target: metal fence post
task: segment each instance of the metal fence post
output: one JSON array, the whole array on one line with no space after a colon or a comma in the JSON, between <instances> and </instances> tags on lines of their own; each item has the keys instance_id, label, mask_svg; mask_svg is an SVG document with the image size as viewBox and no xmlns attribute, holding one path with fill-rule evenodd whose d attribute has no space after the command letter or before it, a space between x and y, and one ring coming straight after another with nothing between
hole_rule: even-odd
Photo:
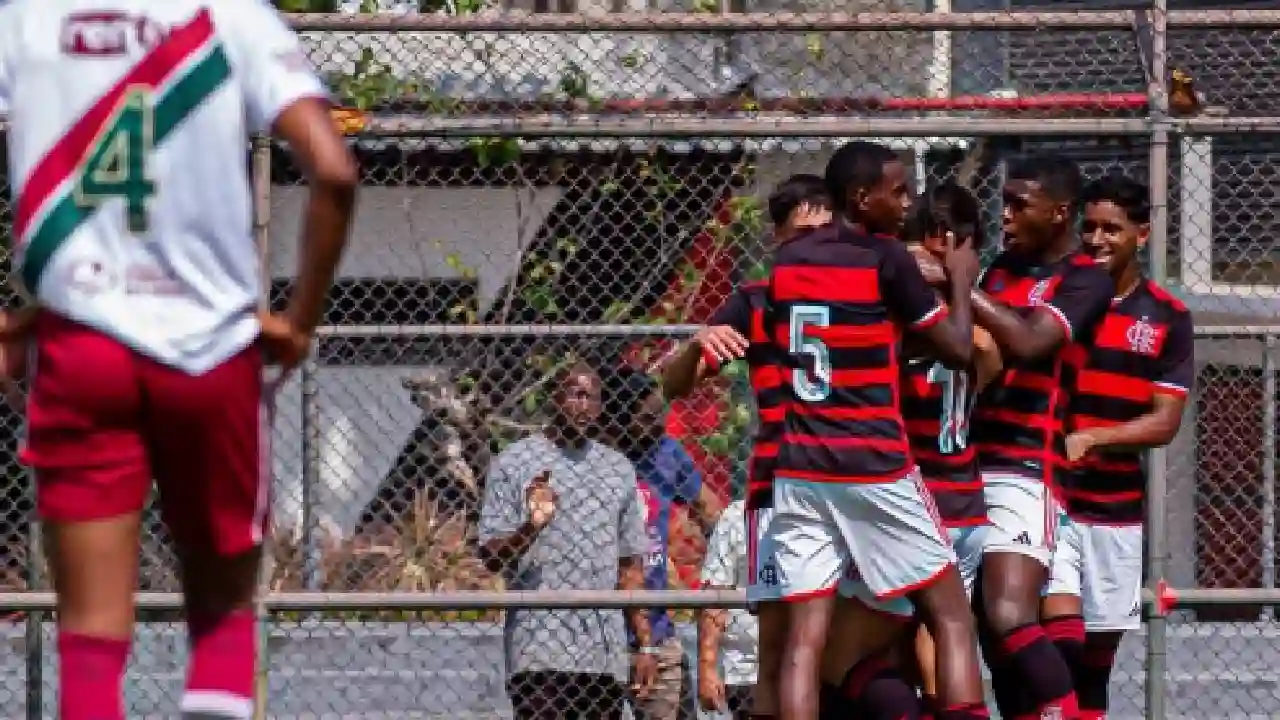
<instances>
[{"instance_id":1,"label":"metal fence post","mask_svg":"<svg viewBox=\"0 0 1280 720\"><path fill-rule=\"evenodd\" d=\"M271 137L264 135L255 135L252 142L253 229L255 243L258 250L263 286L262 307L269 309L272 277L269 249L269 239L271 187ZM254 703L255 719L266 720L269 680L269 663L268 650L269 623L264 598L270 590L269 583L273 565L272 539L269 533L264 539L264 549L255 610L257 625L256 650L257 682ZM267 458L269 469L273 458ZM267 416L274 419L274 411ZM273 428L267 428L267 432L272 432Z\"/></svg>"},{"instance_id":2,"label":"metal fence post","mask_svg":"<svg viewBox=\"0 0 1280 720\"><path fill-rule=\"evenodd\" d=\"M1146 527L1148 536L1148 586L1153 592L1145 610L1147 622L1146 702L1147 716L1150 720L1162 720L1166 717L1167 619L1158 599L1167 571L1167 454L1165 448L1157 448L1149 454ZM1151 0L1152 49L1148 91L1150 100L1149 111L1152 122L1149 157L1149 175L1152 206L1149 252L1150 272L1155 282L1164 283L1167 279L1168 246L1169 156L1168 94L1165 85L1167 74L1167 0Z\"/></svg>"},{"instance_id":3,"label":"metal fence post","mask_svg":"<svg viewBox=\"0 0 1280 720\"><path fill-rule=\"evenodd\" d=\"M47 612L40 610L26 614L25 631L26 714L27 720L39 720L43 719L44 685L44 656L43 631ZM26 573L28 590L43 590L43 549L41 525L33 512L30 524L30 539L28 548ZM29 487L34 488L34 478L28 469L28 475L31 481Z\"/></svg>"},{"instance_id":4,"label":"metal fence post","mask_svg":"<svg viewBox=\"0 0 1280 720\"><path fill-rule=\"evenodd\" d=\"M321 436L318 418L318 389L315 361L309 358L302 366L300 372L301 394L301 436L303 465L301 486L303 563L305 588L312 591L320 589L322 582L321 554L317 535L315 505L320 484L321 450Z\"/></svg>"},{"instance_id":5,"label":"metal fence post","mask_svg":"<svg viewBox=\"0 0 1280 720\"><path fill-rule=\"evenodd\" d=\"M1276 344L1276 337L1268 332L1264 341L1262 365L1263 379L1262 456L1263 460L1262 485L1263 532L1261 554L1263 587L1269 589L1276 588L1276 504L1275 500L1276 482L1276 403L1277 383L1274 353ZM1264 617L1268 622L1275 617L1273 606L1267 606L1264 610Z\"/></svg>"}]
</instances>

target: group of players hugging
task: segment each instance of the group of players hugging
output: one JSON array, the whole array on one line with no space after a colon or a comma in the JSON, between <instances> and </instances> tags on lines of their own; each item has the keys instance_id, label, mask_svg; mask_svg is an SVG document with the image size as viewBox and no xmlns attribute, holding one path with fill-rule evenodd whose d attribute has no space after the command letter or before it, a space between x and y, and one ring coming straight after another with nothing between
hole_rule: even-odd
<instances>
[{"instance_id":1,"label":"group of players hugging","mask_svg":"<svg viewBox=\"0 0 1280 720\"><path fill-rule=\"evenodd\" d=\"M1003 249L983 272L976 255L984 240L978 202L968 190L949 182L911 199L906 168L894 151L873 143L851 142L833 154L823 178L802 174L786 180L768 200L777 241L768 282L742 285L665 369L667 394L678 397L734 359L746 359L759 413L748 484L749 600L760 622L759 673L751 708L752 717L967 720L989 717L978 653L990 668L995 705L1005 720L1095 720L1106 717L1109 677L1122 635L1140 623L1145 483L1142 452L1169 443L1177 433L1194 373L1192 317L1183 304L1143 274L1139 254L1149 235L1150 207L1147 187L1127 177L1109 176L1086 185L1072 160L1052 155L1024 156L1008 163L1003 193Z\"/></svg>"}]
</instances>

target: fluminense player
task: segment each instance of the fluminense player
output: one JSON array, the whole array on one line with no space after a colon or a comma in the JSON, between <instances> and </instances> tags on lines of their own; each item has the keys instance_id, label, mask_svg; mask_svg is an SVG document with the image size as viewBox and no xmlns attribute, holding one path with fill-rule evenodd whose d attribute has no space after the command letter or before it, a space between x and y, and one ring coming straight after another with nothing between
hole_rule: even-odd
<instances>
[{"instance_id":1,"label":"fluminense player","mask_svg":"<svg viewBox=\"0 0 1280 720\"><path fill-rule=\"evenodd\" d=\"M1144 450L1169 444L1177 434L1194 377L1194 335L1192 315L1181 302L1143 275L1139 251L1149 236L1150 206L1148 188L1132 179L1114 175L1088 185L1084 191L1083 252L1108 271L1116 283L1116 295L1090 341L1079 348L1081 365L1076 373L1067 412L1065 450L1070 465L1062 475L1059 496L1067 515L1061 522L1041 621L1072 669L1082 720L1102 720L1106 716L1110 674L1123 633L1140 627L1146 477L1140 455Z\"/></svg>"},{"instance_id":2,"label":"fluminense player","mask_svg":"<svg viewBox=\"0 0 1280 720\"><path fill-rule=\"evenodd\" d=\"M258 0L13 0L0 7L0 106L9 108L9 175L14 184L16 270L36 305L3 315L8 370L21 372L17 358L29 343L32 371L24 459L33 469L57 601L60 717L69 720L123 719L121 687L132 639L141 513L154 480L159 488L162 514L177 549L191 651L181 711L190 718L250 718L255 680L255 626L252 603L269 508L268 416L263 376L264 361L292 369L306 356L347 237L358 176L354 159L330 118L325 90L277 13ZM287 309L279 315L259 314L263 271L251 232L251 197L246 158L250 131L273 131L285 140L308 180L311 195L300 240L299 274Z\"/></svg>"}]
</instances>

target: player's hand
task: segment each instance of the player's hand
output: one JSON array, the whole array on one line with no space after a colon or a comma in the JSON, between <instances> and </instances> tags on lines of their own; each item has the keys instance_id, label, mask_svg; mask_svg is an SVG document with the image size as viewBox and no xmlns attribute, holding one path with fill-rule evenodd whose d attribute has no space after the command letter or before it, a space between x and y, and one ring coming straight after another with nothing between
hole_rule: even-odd
<instances>
[{"instance_id":1,"label":"player's hand","mask_svg":"<svg viewBox=\"0 0 1280 720\"><path fill-rule=\"evenodd\" d=\"M259 341L269 363L279 365L287 373L300 365L310 352L311 340L310 334L301 330L286 315L264 312L259 312L259 319L261 330Z\"/></svg>"},{"instance_id":2,"label":"player's hand","mask_svg":"<svg viewBox=\"0 0 1280 720\"><path fill-rule=\"evenodd\" d=\"M39 312L38 307L31 305L16 309L0 311L0 342L24 342L28 340L34 329L34 324Z\"/></svg>"},{"instance_id":3,"label":"player's hand","mask_svg":"<svg viewBox=\"0 0 1280 720\"><path fill-rule=\"evenodd\" d=\"M709 352L715 356L720 364L724 364L740 358L746 353L749 343L745 338L730 326L720 325L716 326L704 327L694 337L694 342L698 343L704 351Z\"/></svg>"},{"instance_id":4,"label":"player's hand","mask_svg":"<svg viewBox=\"0 0 1280 720\"><path fill-rule=\"evenodd\" d=\"M1065 440L1065 444L1067 459L1071 462L1077 462L1091 452L1097 444L1097 439L1087 431L1069 434Z\"/></svg>"},{"instance_id":5,"label":"player's hand","mask_svg":"<svg viewBox=\"0 0 1280 720\"><path fill-rule=\"evenodd\" d=\"M724 685L719 675L718 669L713 665L702 664L698 672L698 686L697 691L700 708L707 712L723 712L727 710L727 704Z\"/></svg>"},{"instance_id":6,"label":"player's hand","mask_svg":"<svg viewBox=\"0 0 1280 720\"><path fill-rule=\"evenodd\" d=\"M526 508L529 515L529 521L535 528L540 530L545 527L555 515L558 496L550 486L550 471L544 470L533 478L526 489Z\"/></svg>"},{"instance_id":7,"label":"player's hand","mask_svg":"<svg viewBox=\"0 0 1280 720\"><path fill-rule=\"evenodd\" d=\"M638 652L633 655L632 672L632 691L638 698L646 698L657 681L658 669L657 656L643 652Z\"/></svg>"},{"instance_id":8,"label":"player's hand","mask_svg":"<svg viewBox=\"0 0 1280 720\"><path fill-rule=\"evenodd\" d=\"M935 256L921 245L913 245L908 248L922 274L930 285L937 286L945 285L948 280L947 271Z\"/></svg>"},{"instance_id":9,"label":"player's hand","mask_svg":"<svg viewBox=\"0 0 1280 720\"><path fill-rule=\"evenodd\" d=\"M796 210L793 225L797 228L815 228L824 226L831 223L833 218L831 210L803 202Z\"/></svg>"},{"instance_id":10,"label":"player's hand","mask_svg":"<svg viewBox=\"0 0 1280 720\"><path fill-rule=\"evenodd\" d=\"M980 272L980 262L972 242L960 242L953 233L947 232L943 262L951 281L965 287L973 284Z\"/></svg>"}]
</instances>

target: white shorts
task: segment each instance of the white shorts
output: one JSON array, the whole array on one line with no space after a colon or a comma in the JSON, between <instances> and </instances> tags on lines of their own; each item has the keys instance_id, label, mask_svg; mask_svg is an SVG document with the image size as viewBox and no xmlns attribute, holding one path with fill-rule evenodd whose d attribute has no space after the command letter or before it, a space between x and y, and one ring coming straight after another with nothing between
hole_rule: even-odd
<instances>
[{"instance_id":1,"label":"white shorts","mask_svg":"<svg viewBox=\"0 0 1280 720\"><path fill-rule=\"evenodd\" d=\"M1080 598L1086 631L1100 632L1133 630L1140 627L1143 547L1143 530L1141 525L1114 526L1086 524L1064 518L1059 525L1056 548L1045 595L1072 595Z\"/></svg>"},{"instance_id":2,"label":"white shorts","mask_svg":"<svg viewBox=\"0 0 1280 720\"><path fill-rule=\"evenodd\" d=\"M948 528L948 536L957 559L957 566L966 590L967 595L972 598L974 585L980 566L985 544L987 525L976 525Z\"/></svg>"},{"instance_id":3,"label":"white shorts","mask_svg":"<svg viewBox=\"0 0 1280 720\"><path fill-rule=\"evenodd\" d=\"M909 603L889 603L928 583L956 561L955 555L945 535L931 497L915 469L896 482L869 484L819 483L778 476L774 485L774 517L760 544L762 571L774 579L782 600L794 600L839 590L843 595L868 600L873 609L910 615Z\"/></svg>"},{"instance_id":4,"label":"white shorts","mask_svg":"<svg viewBox=\"0 0 1280 720\"><path fill-rule=\"evenodd\" d=\"M981 473L988 512L989 524L984 535L983 553L1004 552L1026 555L1038 561L1047 568L1051 565L1055 539L1058 510L1057 503L1046 485L1040 481L1016 474L996 472Z\"/></svg>"},{"instance_id":5,"label":"white shorts","mask_svg":"<svg viewBox=\"0 0 1280 720\"><path fill-rule=\"evenodd\" d=\"M760 552L760 540L765 534L774 514L773 508L763 508L746 511L748 585L745 591L748 603L770 602L781 600L781 595L776 576L776 570L765 569L770 565L764 562L764 557Z\"/></svg>"}]
</instances>

